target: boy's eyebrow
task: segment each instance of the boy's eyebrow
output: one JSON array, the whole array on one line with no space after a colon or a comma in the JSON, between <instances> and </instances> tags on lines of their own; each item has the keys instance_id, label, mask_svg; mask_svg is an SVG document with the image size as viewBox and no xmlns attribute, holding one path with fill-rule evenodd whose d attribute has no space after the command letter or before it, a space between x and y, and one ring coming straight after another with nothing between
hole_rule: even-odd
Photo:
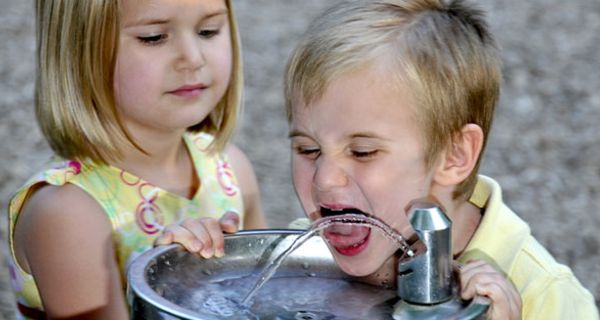
<instances>
[{"instance_id":1,"label":"boy's eyebrow","mask_svg":"<svg viewBox=\"0 0 600 320\"><path fill-rule=\"evenodd\" d=\"M382 137L381 136L374 133L368 132L359 132L351 135L350 138L375 138L382 139Z\"/></svg>"},{"instance_id":2,"label":"boy's eyebrow","mask_svg":"<svg viewBox=\"0 0 600 320\"><path fill-rule=\"evenodd\" d=\"M288 138L301 137L308 137L308 135L300 131L296 130L289 131Z\"/></svg>"},{"instance_id":3,"label":"boy's eyebrow","mask_svg":"<svg viewBox=\"0 0 600 320\"><path fill-rule=\"evenodd\" d=\"M356 132L358 133L353 133L350 137L350 139L359 138L378 139L387 140L389 139L383 138L381 136L374 133L368 132ZM296 130L292 130L288 135L288 138L301 137L309 137L308 135L300 131Z\"/></svg>"},{"instance_id":4,"label":"boy's eyebrow","mask_svg":"<svg viewBox=\"0 0 600 320\"><path fill-rule=\"evenodd\" d=\"M126 24L123 26L126 28L135 26L160 25L166 24L170 22L170 19L165 19L150 17L142 17L142 18ZM222 9L208 14L202 17L201 20L204 20L212 18L216 16L225 15L229 14L227 9Z\"/></svg>"}]
</instances>

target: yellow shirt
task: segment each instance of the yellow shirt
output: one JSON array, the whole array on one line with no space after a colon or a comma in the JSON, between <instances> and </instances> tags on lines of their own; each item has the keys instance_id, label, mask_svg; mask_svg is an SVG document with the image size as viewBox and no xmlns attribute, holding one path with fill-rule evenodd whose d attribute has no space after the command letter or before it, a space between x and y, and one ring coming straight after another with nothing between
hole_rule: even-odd
<instances>
[{"instance_id":1,"label":"yellow shirt","mask_svg":"<svg viewBox=\"0 0 600 320\"><path fill-rule=\"evenodd\" d=\"M528 225L503 203L501 187L492 179L484 176L480 176L470 202L485 210L479 226L465 250L458 260L463 263L475 259L484 260L503 272L520 293L523 304L522 313L523 319L584 319L588 320L599 319L598 310L593 297L589 291L585 289L575 277L569 267L558 263L554 259L544 247L533 238Z\"/></svg>"},{"instance_id":2,"label":"yellow shirt","mask_svg":"<svg viewBox=\"0 0 600 320\"><path fill-rule=\"evenodd\" d=\"M480 175L470 202L485 210L483 217L477 230L463 253L457 260L462 263L477 259L486 261L505 274L514 285L520 294L523 302L522 315L524 319L565 319L590 320L599 319L598 312L594 299L590 292L583 287L567 266L557 263L547 250L532 237L529 226L502 202L501 188L493 179ZM306 229L310 227L310 221L304 217L291 222L289 227L296 229Z\"/></svg>"},{"instance_id":3,"label":"yellow shirt","mask_svg":"<svg viewBox=\"0 0 600 320\"><path fill-rule=\"evenodd\" d=\"M34 278L19 266L13 253L13 233L20 211L34 186L43 183L55 185L73 184L86 192L97 201L112 224L115 249L123 281L125 281L127 267L132 260L151 247L155 238L159 235L164 226L189 218L198 217L208 217L219 218L228 211L236 212L243 221L244 208L240 191L232 168L222 154L207 153L206 149L212 140L212 136L201 133L197 134L187 133L184 138L201 184L193 198L188 199L169 192L119 168L91 163L60 159L55 159L49 163L16 192L9 205L9 242L11 253L8 265L11 276L11 284L17 300L17 310L16 319L39 318L43 317L42 304Z\"/></svg>"}]
</instances>

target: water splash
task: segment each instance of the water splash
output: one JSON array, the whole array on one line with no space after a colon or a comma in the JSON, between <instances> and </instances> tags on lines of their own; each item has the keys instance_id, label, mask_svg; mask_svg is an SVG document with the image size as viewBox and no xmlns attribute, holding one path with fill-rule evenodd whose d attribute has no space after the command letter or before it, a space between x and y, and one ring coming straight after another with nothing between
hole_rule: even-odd
<instances>
[{"instance_id":1,"label":"water splash","mask_svg":"<svg viewBox=\"0 0 600 320\"><path fill-rule=\"evenodd\" d=\"M292 244L284 251L271 262L260 274L258 281L241 302L241 306L248 306L250 301L255 295L258 290L272 277L286 257L297 248L322 229L317 229L311 228L294 240Z\"/></svg>"},{"instance_id":2,"label":"water splash","mask_svg":"<svg viewBox=\"0 0 600 320\"><path fill-rule=\"evenodd\" d=\"M372 216L367 216L359 214L342 214L320 218L312 223L311 228L294 240L294 242L284 251L280 254L260 273L258 281L241 302L241 306L248 306L251 299L255 296L258 291L275 273L287 256L318 232L335 224L341 224L371 227L378 228L384 235L398 244L404 253L404 257L412 257L420 253L423 249L420 242L416 234L406 239L398 232L384 222Z\"/></svg>"}]
</instances>

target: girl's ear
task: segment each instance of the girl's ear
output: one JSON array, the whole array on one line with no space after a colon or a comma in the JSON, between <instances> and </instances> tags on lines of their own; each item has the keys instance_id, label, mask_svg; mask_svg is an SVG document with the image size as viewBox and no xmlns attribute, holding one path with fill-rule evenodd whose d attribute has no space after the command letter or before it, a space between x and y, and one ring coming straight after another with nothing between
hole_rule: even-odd
<instances>
[{"instance_id":1,"label":"girl's ear","mask_svg":"<svg viewBox=\"0 0 600 320\"><path fill-rule=\"evenodd\" d=\"M453 139L451 145L443 152L434 176L434 181L443 186L450 186L459 184L469 176L475 166L480 155L484 139L483 131L477 124L467 124L462 129Z\"/></svg>"}]
</instances>

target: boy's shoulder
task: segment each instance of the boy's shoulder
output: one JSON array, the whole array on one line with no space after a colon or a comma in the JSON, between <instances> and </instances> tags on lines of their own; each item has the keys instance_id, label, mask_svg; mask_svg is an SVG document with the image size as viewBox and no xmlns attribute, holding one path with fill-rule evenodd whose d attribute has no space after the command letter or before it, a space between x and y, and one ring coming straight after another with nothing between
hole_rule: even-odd
<instances>
[{"instance_id":1,"label":"boy's shoulder","mask_svg":"<svg viewBox=\"0 0 600 320\"><path fill-rule=\"evenodd\" d=\"M538 242L532 235L528 224L503 202L501 187L496 181L488 177L480 175L472 197L470 201L481 208L483 216L477 229L460 259L471 258L475 255L480 255L484 260L488 260L507 275L518 276L522 274L524 278L537 278L541 277L550 279L562 277L565 273L571 274L570 269L558 263L545 247Z\"/></svg>"},{"instance_id":2,"label":"boy's shoulder","mask_svg":"<svg viewBox=\"0 0 600 320\"><path fill-rule=\"evenodd\" d=\"M516 252L515 258L510 270L508 270L508 275L514 283L525 289L541 293L549 289L553 286L566 286L575 285L582 288L569 267L560 263L550 254L546 248L531 235L529 235L518 252Z\"/></svg>"},{"instance_id":3,"label":"boy's shoulder","mask_svg":"<svg viewBox=\"0 0 600 320\"><path fill-rule=\"evenodd\" d=\"M577 318L596 319L598 315L593 296L579 282L569 267L556 261L546 248L533 237L528 224L524 221L502 201L502 191L498 183L489 177L480 176L471 202L475 201L482 207L484 214L479 226L472 239L459 260L463 262L474 259L481 259L491 264L497 269L501 271L510 279L522 296L523 302L523 315L526 319L527 315L539 318L545 318L542 314L554 319L558 315L565 316L557 318Z\"/></svg>"},{"instance_id":4,"label":"boy's shoulder","mask_svg":"<svg viewBox=\"0 0 600 320\"><path fill-rule=\"evenodd\" d=\"M525 319L533 317L543 319L599 319L598 310L593 296L579 281L569 267L558 262L531 234L517 255L512 268L509 272L508 276L520 292L523 300L523 315Z\"/></svg>"}]
</instances>

